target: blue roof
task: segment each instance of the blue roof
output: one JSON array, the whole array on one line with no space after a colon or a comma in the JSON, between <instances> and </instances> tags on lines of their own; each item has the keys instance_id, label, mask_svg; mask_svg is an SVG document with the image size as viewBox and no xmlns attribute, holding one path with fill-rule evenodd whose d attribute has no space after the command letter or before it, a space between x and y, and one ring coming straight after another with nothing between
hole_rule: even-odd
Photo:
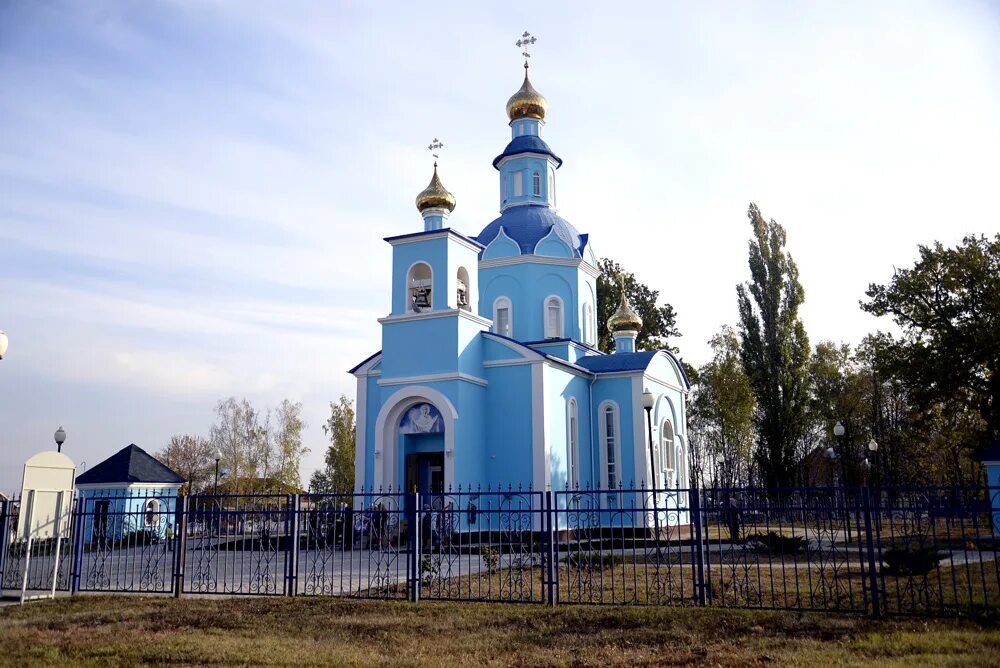
<instances>
[{"instance_id":1,"label":"blue roof","mask_svg":"<svg viewBox=\"0 0 1000 668\"><path fill-rule=\"evenodd\" d=\"M653 350L628 353L618 353L603 355L586 356L578 360L577 364L595 373L622 372L627 371L644 370L652 359L659 351Z\"/></svg>"},{"instance_id":2,"label":"blue roof","mask_svg":"<svg viewBox=\"0 0 1000 668\"><path fill-rule=\"evenodd\" d=\"M573 250L575 257L581 257L587 240L586 235L582 235L567 221L558 215L547 205L528 204L508 207L502 214L483 229L476 238L479 243L485 246L494 240L502 227L508 237L518 243L522 254L532 254L536 244L554 228L557 235Z\"/></svg>"},{"instance_id":3,"label":"blue roof","mask_svg":"<svg viewBox=\"0 0 1000 668\"><path fill-rule=\"evenodd\" d=\"M498 168L500 161L507 157L523 153L537 153L551 156L556 162L558 167L562 165L563 161L556 155L552 151L544 141L536 135L523 135L514 138L506 147L502 153L493 160L493 167Z\"/></svg>"}]
</instances>

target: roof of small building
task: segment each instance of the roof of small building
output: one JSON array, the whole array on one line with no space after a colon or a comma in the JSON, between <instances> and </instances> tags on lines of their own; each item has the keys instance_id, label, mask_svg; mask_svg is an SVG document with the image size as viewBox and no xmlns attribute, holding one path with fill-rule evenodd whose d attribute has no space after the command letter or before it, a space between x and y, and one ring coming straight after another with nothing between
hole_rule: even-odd
<instances>
[{"instance_id":1,"label":"roof of small building","mask_svg":"<svg viewBox=\"0 0 1000 668\"><path fill-rule=\"evenodd\" d=\"M167 483L184 484L185 479L135 444L131 444L91 468L76 478L76 484L128 483Z\"/></svg>"},{"instance_id":2,"label":"roof of small building","mask_svg":"<svg viewBox=\"0 0 1000 668\"><path fill-rule=\"evenodd\" d=\"M582 235L567 221L557 214L547 205L526 204L508 207L502 214L483 229L476 238L479 243L485 246L494 240L502 228L507 236L517 243L522 254L532 254L536 245L554 229L558 237L569 246L575 257L581 257L587 241L587 235Z\"/></svg>"},{"instance_id":3,"label":"roof of small building","mask_svg":"<svg viewBox=\"0 0 1000 668\"><path fill-rule=\"evenodd\" d=\"M495 158L492 164L495 168L499 169L498 165L503 159L507 157L524 153L536 153L550 156L556 161L557 167L562 165L563 161L549 148L545 141L536 135L522 135L515 138L507 145L502 153Z\"/></svg>"}]
</instances>

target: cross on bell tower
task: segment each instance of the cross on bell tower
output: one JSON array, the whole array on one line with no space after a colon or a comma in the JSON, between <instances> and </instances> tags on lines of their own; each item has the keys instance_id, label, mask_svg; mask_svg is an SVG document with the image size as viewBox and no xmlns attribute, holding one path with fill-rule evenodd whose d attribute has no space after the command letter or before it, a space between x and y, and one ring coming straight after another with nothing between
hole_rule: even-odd
<instances>
[{"instance_id":1,"label":"cross on bell tower","mask_svg":"<svg viewBox=\"0 0 1000 668\"><path fill-rule=\"evenodd\" d=\"M523 49L522 54L525 59L524 67L527 69L529 65L528 60L531 56L529 51L530 47L534 45L537 40L537 37L531 35L528 31L524 31L520 39L514 44L518 47Z\"/></svg>"}]
</instances>

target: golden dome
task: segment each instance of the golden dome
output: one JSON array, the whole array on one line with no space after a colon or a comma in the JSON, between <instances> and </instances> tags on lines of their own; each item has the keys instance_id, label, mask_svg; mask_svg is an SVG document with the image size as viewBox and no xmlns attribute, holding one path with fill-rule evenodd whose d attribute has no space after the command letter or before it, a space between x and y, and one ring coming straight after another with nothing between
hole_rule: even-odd
<instances>
[{"instance_id":1,"label":"golden dome","mask_svg":"<svg viewBox=\"0 0 1000 668\"><path fill-rule=\"evenodd\" d=\"M607 324L609 329L613 333L628 331L633 331L638 332L642 326L642 321L640 317L632 308L628 303L623 285L622 284L621 295L621 300L618 308L614 314L610 317Z\"/></svg>"},{"instance_id":2,"label":"golden dome","mask_svg":"<svg viewBox=\"0 0 1000 668\"><path fill-rule=\"evenodd\" d=\"M530 118L544 120L547 109L547 101L540 93L533 88L528 77L528 66L526 62L524 82L521 87L507 102L506 111L508 116L511 121L523 118Z\"/></svg>"},{"instance_id":3,"label":"golden dome","mask_svg":"<svg viewBox=\"0 0 1000 668\"><path fill-rule=\"evenodd\" d=\"M416 199L416 208L421 212L431 208L442 208L447 209L449 213L454 210L456 203L455 197L448 191L444 187L437 173L437 164L435 161L433 176L428 186L422 191L418 195Z\"/></svg>"}]
</instances>

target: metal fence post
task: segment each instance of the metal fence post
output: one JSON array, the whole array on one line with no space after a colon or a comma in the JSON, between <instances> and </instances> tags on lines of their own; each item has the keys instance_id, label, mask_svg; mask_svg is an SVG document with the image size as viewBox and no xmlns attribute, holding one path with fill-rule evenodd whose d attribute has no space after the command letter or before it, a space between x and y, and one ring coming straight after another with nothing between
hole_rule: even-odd
<instances>
[{"instance_id":1,"label":"metal fence post","mask_svg":"<svg viewBox=\"0 0 1000 668\"><path fill-rule=\"evenodd\" d=\"M76 594L79 590L81 577L84 543L86 508L86 501L83 495L78 500L76 514L71 523L74 534L72 557L72 566L70 591L71 595Z\"/></svg>"},{"instance_id":2,"label":"metal fence post","mask_svg":"<svg viewBox=\"0 0 1000 668\"><path fill-rule=\"evenodd\" d=\"M183 591L183 585L185 572L186 554L187 525L189 505L189 495L175 497L174 539L174 571L172 593L175 598L181 598Z\"/></svg>"},{"instance_id":3,"label":"metal fence post","mask_svg":"<svg viewBox=\"0 0 1000 668\"><path fill-rule=\"evenodd\" d=\"M420 525L420 512L419 508L420 496L418 492L411 492L404 495L407 506L406 511L408 536L407 545L407 560L409 576L408 589L408 597L411 602L419 602L421 594L421 551L420 540L421 536Z\"/></svg>"},{"instance_id":4,"label":"metal fence post","mask_svg":"<svg viewBox=\"0 0 1000 668\"><path fill-rule=\"evenodd\" d=\"M862 507L864 522L864 528L866 536L865 549L867 554L868 580L871 597L872 615L879 618L882 612L879 583L879 578L876 571L875 542L873 534L873 525L871 513L870 490L866 485L862 490Z\"/></svg>"},{"instance_id":5,"label":"metal fence post","mask_svg":"<svg viewBox=\"0 0 1000 668\"><path fill-rule=\"evenodd\" d=\"M9 537L8 525L10 512L11 500L0 500L0 582L2 582L5 571L7 549L7 545Z\"/></svg>"},{"instance_id":6,"label":"metal fence post","mask_svg":"<svg viewBox=\"0 0 1000 668\"><path fill-rule=\"evenodd\" d=\"M706 591L704 561L704 551L702 524L701 499L701 493L700 488L694 488L689 491L690 504L689 502L692 523L694 527L695 556L696 560L695 577L695 590L697 594L697 602L699 606L706 606Z\"/></svg>"},{"instance_id":7,"label":"metal fence post","mask_svg":"<svg viewBox=\"0 0 1000 668\"><path fill-rule=\"evenodd\" d=\"M556 551L556 535L557 521L554 510L555 507L552 490L543 492L543 520L542 525L544 533L544 549L543 556L546 584L545 588L546 604L555 606L558 602Z\"/></svg>"},{"instance_id":8,"label":"metal fence post","mask_svg":"<svg viewBox=\"0 0 1000 668\"><path fill-rule=\"evenodd\" d=\"M299 520L301 504L301 495L296 494L287 499L291 509L290 532L286 528L289 544L286 560L287 570L287 596L296 596L297 583L299 548Z\"/></svg>"}]
</instances>

